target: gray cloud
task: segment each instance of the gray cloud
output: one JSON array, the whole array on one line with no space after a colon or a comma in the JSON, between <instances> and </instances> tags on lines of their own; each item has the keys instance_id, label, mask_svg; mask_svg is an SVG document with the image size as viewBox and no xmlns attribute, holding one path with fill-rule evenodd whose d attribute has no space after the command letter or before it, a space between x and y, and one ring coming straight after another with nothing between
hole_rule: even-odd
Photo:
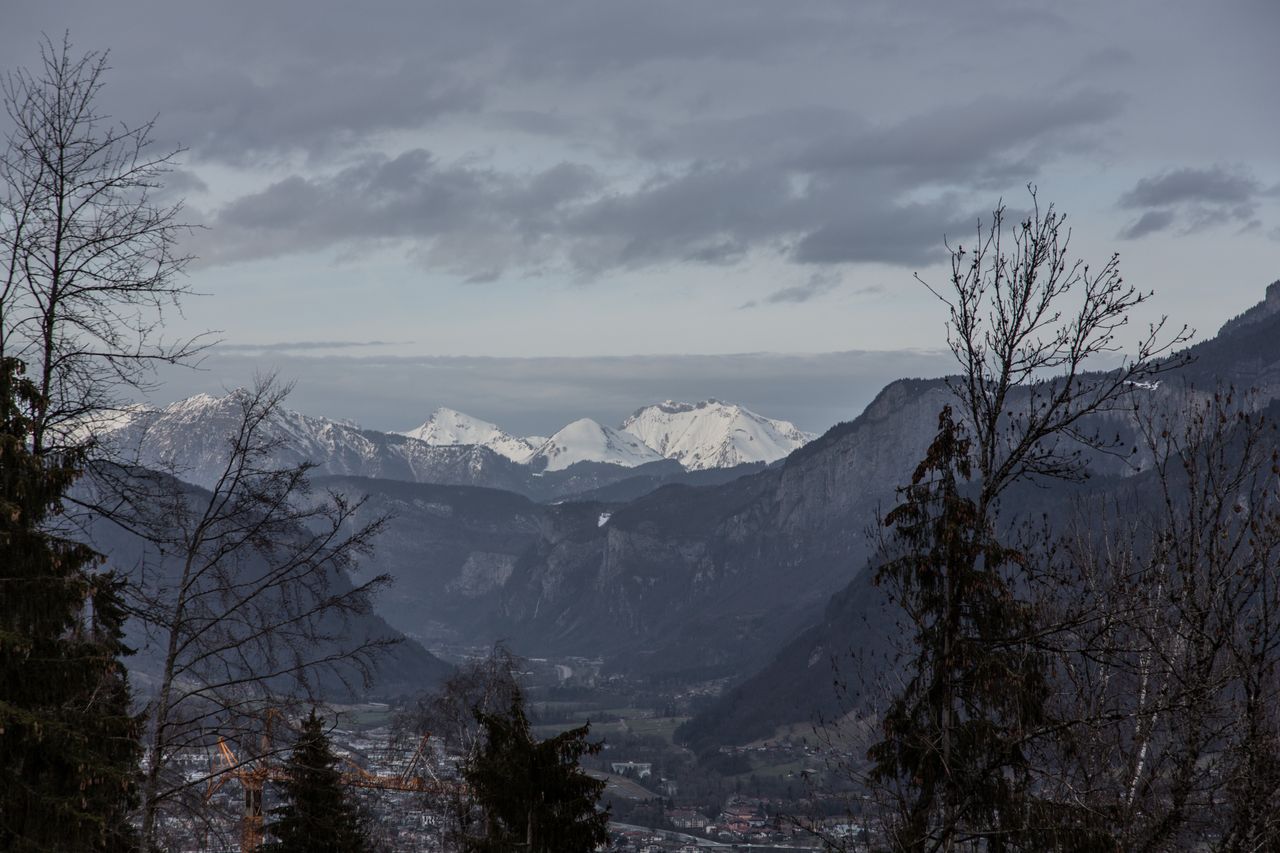
<instances>
[{"instance_id":1,"label":"gray cloud","mask_svg":"<svg viewBox=\"0 0 1280 853\"><path fill-rule=\"evenodd\" d=\"M842 276L833 272L818 272L810 275L808 280L798 285L779 289L771 293L758 302L753 300L743 304L740 308L750 308L762 303L766 304L803 303L834 290L842 284Z\"/></svg>"},{"instance_id":2,"label":"gray cloud","mask_svg":"<svg viewBox=\"0 0 1280 853\"><path fill-rule=\"evenodd\" d=\"M1182 168L1140 179L1133 188L1120 197L1120 206L1128 208L1151 208L1193 203L1231 206L1251 202L1262 190L1262 185L1250 175L1218 166L1205 169Z\"/></svg>"},{"instance_id":3,"label":"gray cloud","mask_svg":"<svg viewBox=\"0 0 1280 853\"><path fill-rule=\"evenodd\" d=\"M1121 231L1120 236L1124 239L1136 239L1166 229L1173 224L1175 217L1173 212L1166 210L1152 210L1144 213L1134 222Z\"/></svg>"},{"instance_id":4,"label":"gray cloud","mask_svg":"<svg viewBox=\"0 0 1280 853\"><path fill-rule=\"evenodd\" d=\"M663 263L735 264L757 250L773 251L801 264L828 264L862 261L921 266L941 256L943 234L969 229L977 216L963 211L954 193L925 203L899 200L906 188L880 178L813 176L798 192L788 173L749 166L696 165L685 172L657 174L629 193L609 186L593 169L566 163L541 172L520 175L466 165L444 164L418 148L393 157L371 156L328 177L306 178L295 175L236 200L216 212L194 248L206 263L225 263L342 246L359 251L392 242L407 245L422 261L457 273L473 281L487 281L509 272L524 274L553 266L590 278L618 269L638 269Z\"/></svg>"},{"instance_id":5,"label":"gray cloud","mask_svg":"<svg viewBox=\"0 0 1280 853\"><path fill-rule=\"evenodd\" d=\"M968 233L980 218L977 214L963 214L956 197L950 196L936 201L907 203L887 199L878 204L850 203L803 237L795 246L793 256L800 263L823 264L862 261L871 261L919 266L938 260L945 255L943 237L948 234ZM854 193L849 199L860 198Z\"/></svg>"},{"instance_id":6,"label":"gray cloud","mask_svg":"<svg viewBox=\"0 0 1280 853\"><path fill-rule=\"evenodd\" d=\"M420 284L422 264L445 278L507 286L510 277L607 281L620 271L630 283L672 275L714 293L734 265L753 276L782 262L779 291L760 300L772 310L806 296L806 276L867 262L919 268L941 258L941 236L966 234L999 197L1017 202L1027 181L1041 183L1046 201L1071 193L1071 211L1090 211L1075 244L1092 255L1113 236L1196 231L1224 221L1222 252L1239 233L1256 240L1274 228L1277 167L1280 112L1255 107L1273 95L1277 9L1269 0L1232 0L1232 15L1205 5L1169 15L1159 2L1054 4L975 0L967 4L764 0L664 0L627 4L577 0L387 0L374 11L342 0L281 0L268 4L176 4L162 0L11 0L0 31L5 66L30 65L39 33L70 30L80 46L113 51L102 105L113 120L139 121L159 114L157 144L191 146L170 195L191 194L209 226L192 247L208 265L242 263L239 268L196 271L208 288L236 305L250 289L272 288L280 303L309 298L299 275L276 276L266 260L294 254L321 285L338 289L353 269ZM297 336L319 341L347 334L341 312L316 310L298 319ZM476 347L510 345L510 331L476 318ZM909 327L894 298L878 328L848 327L878 340L890 326ZM1178 280L1165 257L1138 257L1142 274ZM1121 187L1115 175L1146 174L1154 162L1186 165ZM1240 277L1257 277L1266 260L1254 251ZM588 314L592 297L583 300L583 327L618 321ZM756 335L763 311L734 318ZM696 330L685 337L661 346L699 347ZM813 320L838 346L834 319ZM472 308L479 288L449 294ZM355 262L341 270L328 269L333 255ZM560 316L540 314L530 327L557 323ZM391 335L370 322L360 335ZM1213 167L1215 159L1256 170Z\"/></svg>"},{"instance_id":7,"label":"gray cloud","mask_svg":"<svg viewBox=\"0 0 1280 853\"><path fill-rule=\"evenodd\" d=\"M738 261L751 249L776 240L803 224L801 204L788 198L786 176L777 172L701 164L683 173L657 175L633 193L611 192L576 211L564 225L574 244L570 250L576 268L592 272L677 260L722 264Z\"/></svg>"},{"instance_id":8,"label":"gray cloud","mask_svg":"<svg viewBox=\"0 0 1280 853\"><path fill-rule=\"evenodd\" d=\"M309 178L293 175L232 202L215 213L195 250L208 263L229 262L323 249L337 245L370 246L393 239L417 244L431 260L474 277L516 261L532 266L539 260L539 237L552 228L561 206L579 199L596 185L589 169L566 164L523 177L465 165L442 165L426 150L413 149L394 157L373 154L329 177ZM434 242L446 235L457 239L433 249Z\"/></svg>"},{"instance_id":9,"label":"gray cloud","mask_svg":"<svg viewBox=\"0 0 1280 853\"><path fill-rule=\"evenodd\" d=\"M250 70L228 69L207 79L186 92L184 102L168 113L174 119L165 132L180 139L198 157L239 165L271 162L298 150L312 157L341 153L387 131L416 129L448 113L473 111L481 107L481 89L404 63L388 68L373 62L371 67L319 64L306 75L264 80Z\"/></svg>"},{"instance_id":10,"label":"gray cloud","mask_svg":"<svg viewBox=\"0 0 1280 853\"><path fill-rule=\"evenodd\" d=\"M1016 98L987 96L967 103L949 104L882 128L874 128L847 138L826 139L803 154L799 162L810 170L886 168L903 169L916 179L972 180L975 169L989 176L1009 176L1020 180L1037 168L1020 155L1027 146L1043 142L1062 144L1065 132L1090 127L1118 117L1124 100L1115 92L1082 91L1064 95L1035 95ZM1043 144L1038 150L1041 161L1050 151Z\"/></svg>"},{"instance_id":11,"label":"gray cloud","mask_svg":"<svg viewBox=\"0 0 1280 853\"><path fill-rule=\"evenodd\" d=\"M159 0L131 0L131 8L149 22L145 33L86 0L67 0L60 12L31 5L15 17L18 28L76 26L114 48L112 89L161 113L160 130L187 145L197 163L267 168L266 185L209 211L211 230L195 248L209 264L336 248L346 252L397 244L411 257L477 283L557 267L585 277L668 264L738 264L758 253L779 254L798 264L873 262L918 266L939 259L939 240L1064 156L1095 150L1126 117L1132 102L1129 84L1148 60L1123 32L1097 39L1087 12L1012 8L1003 0L978 0L961 14L877 1L859 4L820 0L783 11L769 2L600 4L586 0L432 3L390 0L375 14L336 0L282 0L247 16L216 8L178 11ZM1183 169L1143 179L1122 200L1127 210L1207 203L1214 208L1179 212L1187 228L1223 214L1243 223L1254 218L1248 178L1220 169ZM1087 57L1036 38L1049 34L1093 36ZM526 139L542 147L528 165L512 165ZM1135 237L1160 220L1140 216L1124 233ZM1010 75L1007 67L1059 70ZM491 156L496 132L507 156ZM547 146L564 162L548 168ZM12 30L0 47L20 45Z\"/></svg>"},{"instance_id":12,"label":"gray cloud","mask_svg":"<svg viewBox=\"0 0 1280 853\"><path fill-rule=\"evenodd\" d=\"M369 144L386 132L418 129L448 117L478 112L511 87L545 79L559 85L601 75L618 76L674 63L755 61L824 43L835 47L857 22L835 2L821 2L780 15L767 4L694 7L675 1L603 6L588 0L537 0L515 4L492 0L446 3L387 0L374 11L337 0L285 0L250 9L220 6L178 8L161 0L134 0L112 11L88 0L36 4L18 0L16 9L6 8L6 28L0 35L0 55L29 62L39 32L59 33L68 28L82 44L112 48L115 85L106 92L112 114L129 114L131 100L145 104L145 115L162 114L161 143L184 145L202 159L237 165L276 163L298 152L309 157L341 156L349 146Z\"/></svg>"},{"instance_id":13,"label":"gray cloud","mask_svg":"<svg viewBox=\"0 0 1280 853\"><path fill-rule=\"evenodd\" d=\"M1022 184L1083 131L1115 117L1122 100L1110 92L1084 91L1057 97L1014 98L990 97L964 104L946 105L882 127L848 111L812 107L672 124L638 119L617 143L629 148L646 177L617 179L582 163L565 162L541 172L521 173L466 161L446 164L424 149L373 155L324 175L293 175L217 210L198 253L210 262L266 257L345 244L369 247L392 241L407 244L412 255L477 283L556 267L590 279L614 270L673 263L725 265L740 263L756 250L781 254L802 265L869 261L918 267L940 258L942 234L969 227L976 217L954 190L921 202L910 197L925 181L981 189ZM549 115L538 133L568 133L572 123ZM516 111L514 120L525 127L538 122L527 111Z\"/></svg>"},{"instance_id":14,"label":"gray cloud","mask_svg":"<svg viewBox=\"0 0 1280 853\"><path fill-rule=\"evenodd\" d=\"M193 171L183 168L174 168L164 175L163 183L157 194L158 198L171 198L184 197L194 194L203 194L209 191L209 185Z\"/></svg>"},{"instance_id":15,"label":"gray cloud","mask_svg":"<svg viewBox=\"0 0 1280 853\"><path fill-rule=\"evenodd\" d=\"M1261 182L1247 172L1218 165L1207 168L1186 167L1167 171L1140 179L1135 186L1121 196L1117 204L1122 208L1145 210L1138 220L1121 231L1121 238L1133 239L1166 229L1180 221L1184 232L1191 233L1228 222L1239 223L1244 231L1255 230L1263 225L1257 217L1259 204L1268 191Z\"/></svg>"}]
</instances>

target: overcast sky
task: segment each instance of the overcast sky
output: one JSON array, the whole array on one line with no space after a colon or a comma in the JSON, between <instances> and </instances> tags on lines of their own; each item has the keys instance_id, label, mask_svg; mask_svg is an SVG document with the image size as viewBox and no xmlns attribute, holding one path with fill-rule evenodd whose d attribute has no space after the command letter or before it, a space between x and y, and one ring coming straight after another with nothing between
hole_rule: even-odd
<instances>
[{"instance_id":1,"label":"overcast sky","mask_svg":"<svg viewBox=\"0 0 1280 853\"><path fill-rule=\"evenodd\" d=\"M1025 207L1028 181L1071 217L1076 253L1100 266L1116 250L1128 281L1156 291L1155 309L1210 335L1280 278L1279 3L1267 0L1036 3L1025 0L973 0L964 3L530 0L378 3L5 0L0 61L9 68L35 63L41 34L69 34L79 50L109 50L111 69L101 100L118 120L157 119L157 145L187 148L168 190L186 198L198 256L184 329L216 328L228 345L210 354L204 374L167 375L166 396L237 382L272 365L299 381L294 406L380 428L409 428L439 404L499 420L513 430L544 432L581 413L612 421L657 398L729 397L814 430L853 416L886 379L944 369L920 351L942 347L944 312L912 275L942 282L943 236L963 241L999 200Z\"/></svg>"}]
</instances>

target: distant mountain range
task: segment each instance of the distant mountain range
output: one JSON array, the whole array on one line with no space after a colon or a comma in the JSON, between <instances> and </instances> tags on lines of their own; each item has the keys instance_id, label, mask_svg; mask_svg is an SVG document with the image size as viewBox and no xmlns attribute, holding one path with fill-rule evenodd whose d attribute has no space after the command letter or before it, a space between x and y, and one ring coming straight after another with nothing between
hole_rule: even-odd
<instances>
[{"instance_id":1,"label":"distant mountain range","mask_svg":"<svg viewBox=\"0 0 1280 853\"><path fill-rule=\"evenodd\" d=\"M739 406L711 401L691 405L666 402L639 410L618 430L585 418L572 422L549 438L515 436L496 425L447 408L438 409L423 425L403 433L387 433L280 408L266 425L266 433L279 444L275 464L313 463L319 475L352 476L437 484L479 486L513 491L536 500L558 500L634 480L618 494L636 495L666 483L687 481L717 482L691 473L736 472L735 476L776 460L813 437L788 423L765 418ZM227 436L241 412L245 391L237 390L219 397L202 394L159 408L135 406L116 414L98 426L98 438L120 459L169 472L186 481L208 487L219 477Z\"/></svg>"},{"instance_id":2,"label":"distant mountain range","mask_svg":"<svg viewBox=\"0 0 1280 853\"><path fill-rule=\"evenodd\" d=\"M689 404L669 400L638 409L615 430L588 418L576 420L548 438L535 436L517 437L496 425L447 408L438 408L423 425L401 434L435 446L474 445L487 447L515 462L529 464L540 470L556 471L584 461L635 467L666 458L676 460L687 470L703 470L777 461L815 437L784 421L764 417L739 405L712 400Z\"/></svg>"},{"instance_id":3,"label":"distant mountain range","mask_svg":"<svg viewBox=\"0 0 1280 853\"><path fill-rule=\"evenodd\" d=\"M390 626L422 641L485 643L504 636L522 653L601 655L609 669L670 680L731 676L744 681L689 725L686 736L700 747L756 739L784 724L809 721L831 685L830 659L853 649L882 649L896 627L864 571L872 555L866 531L908 478L936 429L938 411L953 399L946 380L902 379L889 384L859 416L813 439L789 425L723 402L661 403L639 409L615 430L589 420L576 421L546 439L517 436L489 423L444 409L409 434L384 433L286 411L270 427L293 447L282 460L312 458L322 486L369 497L366 512L393 517L376 550L376 569L394 574L396 585L377 604ZM1280 282L1268 288L1268 298L1189 351L1191 365L1137 390L1155 407L1175 407L1223 382L1280 398ZM208 477L236 401L232 396L193 398L163 409L138 409L122 415L111 434L116 445L135 448L144 463L177 467L192 483ZM1090 460L1099 489L1133 474L1127 461L1104 454ZM1065 492L1048 488L1017 496L1017 505L1029 512L1053 511ZM1122 440L1133 435L1133 424L1118 414L1104 426Z\"/></svg>"},{"instance_id":4,"label":"distant mountain range","mask_svg":"<svg viewBox=\"0 0 1280 853\"><path fill-rule=\"evenodd\" d=\"M345 479L332 486L371 497L370 512L392 511L396 518L379 548L379 564L400 579L381 611L392 625L426 641L504 636L529 653L593 654L604 657L610 669L669 681L756 674L690 723L685 735L698 747L753 740L784 724L805 723L830 705L831 659L855 651L885 651L898 628L879 589L870 584L865 570L873 554L867 532L911 474L936 429L938 411L953 399L945 379L903 379L888 385L862 414L792 452L786 459L727 481L695 484L688 479L637 494L607 494L626 480L558 506L541 506L492 491ZM1280 397L1280 315L1257 311L1191 350L1193 364L1137 390L1153 408L1174 407L1222 381L1259 389L1264 397ZM1060 511L1073 492L1065 488L1020 491L1009 503L1030 514ZM1127 461L1103 454L1091 459L1090 490L1107 488L1133 475ZM1133 425L1118 414L1104 426L1123 440L1133 436Z\"/></svg>"},{"instance_id":5,"label":"distant mountain range","mask_svg":"<svg viewBox=\"0 0 1280 853\"><path fill-rule=\"evenodd\" d=\"M789 422L763 417L741 406L713 400L692 404L667 401L637 410L621 424L620 430L635 436L662 456L679 461L687 470L698 470L732 467L746 463L770 463L783 458L816 437L798 429Z\"/></svg>"}]
</instances>

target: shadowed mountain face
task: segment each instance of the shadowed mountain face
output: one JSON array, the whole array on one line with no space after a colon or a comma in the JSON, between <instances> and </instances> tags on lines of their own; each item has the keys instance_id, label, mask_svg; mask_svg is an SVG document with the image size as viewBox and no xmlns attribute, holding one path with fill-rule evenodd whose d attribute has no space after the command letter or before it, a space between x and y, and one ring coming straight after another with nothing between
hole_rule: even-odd
<instances>
[{"instance_id":1,"label":"shadowed mountain face","mask_svg":"<svg viewBox=\"0 0 1280 853\"><path fill-rule=\"evenodd\" d=\"M305 649L309 660L322 660L366 641L399 640L378 654L371 682L365 686L362 672L353 665L340 662L314 670L315 683L325 698L334 701L359 701L412 695L439 685L454 669L391 626L382 616L372 612L357 612L319 620L320 633L332 638ZM164 590L167 601L183 572L179 554L167 552L131 530L93 514L84 519L83 538L106 557L105 567L131 579L135 587L145 581L147 590ZM143 696L150 691L162 672L168 634L151 633L136 617L126 624L126 643L137 652L126 661L134 685ZM219 575L216 585L244 589L264 575L263 557L247 547L221 562L225 575ZM263 650L251 641L210 662L222 680L239 674L249 678L264 672ZM328 577L328 593L337 596L352 589L352 578L337 571ZM186 484L176 484L199 501L208 500L200 488ZM246 639L256 636L256 626L236 620ZM272 683L273 689L294 692L291 680L279 679ZM196 595L196 600L217 600L211 588Z\"/></svg>"},{"instance_id":2,"label":"shadowed mountain face","mask_svg":"<svg viewBox=\"0 0 1280 853\"><path fill-rule=\"evenodd\" d=\"M679 735L692 747L705 749L731 743L745 743L772 735L781 726L809 723L850 710L858 695L862 664L877 659L883 668L901 631L897 613L866 571L847 563L846 585L831 597L824 611L811 624L793 633L769 661L685 726ZM1219 336L1189 349L1192 363L1164 377L1156 388L1135 388L1141 407L1183 411L1188 400L1223 386L1254 392L1269 419L1280 416L1280 281L1269 286L1266 300L1226 325ZM930 406L934 414L944 401L929 383L893 383L857 422L839 427L788 459L788 468L803 456L825 456L859 433L864 441L875 433L865 420L888 399L899 398L896 414L881 423L881 428L896 420L901 429L879 433L884 445L880 458L899 458L904 465L876 468L876 477L895 476L897 480L866 480L865 491L891 497L890 483L902 483L923 449L919 427L931 432ZM1084 484L1022 485L1004 499L1008 523L1045 516L1064 518L1082 511L1076 501L1100 498L1094 512L1115 512L1113 500L1120 495L1140 503L1159 499L1146 473L1133 473L1144 466L1140 454L1130 457L1132 468L1101 457L1091 460L1095 475ZM835 678L845 682L850 694L841 699L832 686ZM1106 423L1126 438L1130 434L1125 423L1113 420ZM804 551L815 546L805 533L793 543ZM849 553L866 559L868 552L851 543ZM862 506L864 525L875 520ZM907 439L892 444L893 431Z\"/></svg>"},{"instance_id":3,"label":"shadowed mountain face","mask_svg":"<svg viewBox=\"0 0 1280 853\"><path fill-rule=\"evenodd\" d=\"M817 663L841 648L883 647L883 635L894 631L893 620L874 616L875 598L863 572L872 556L867 531L891 505L935 433L938 413L952 398L944 380L903 379L888 385L857 419L835 427L774 465L738 470L678 473L673 485L659 466L680 466L666 459L613 478L615 466L585 462L537 476L484 448L426 446L431 452L472 453L483 451L499 469L522 469L526 487L486 480L445 480L454 486L407 481L428 476L422 468L405 477L377 467L374 476L349 476L369 469L322 464L316 482L345 493L370 495L366 512L393 515L370 568L394 574L397 583L378 600L379 611L395 629L427 642L487 643L507 637L521 653L602 656L611 669L660 677L740 676L763 668L784 649L774 672L788 676L782 681L765 680L724 700L748 713L751 697L782 690L797 698L789 707L804 720L812 714L803 697L830 683L830 671ZM1191 351L1196 363L1152 387L1134 387L1143 407L1179 407L1190 393L1204 393L1220 381L1259 386L1266 397L1280 388L1280 316L1263 304ZM1097 420L1097 429L1120 440L1123 453L1090 457L1089 463L1103 477L1128 476L1143 460L1128 453L1133 426L1126 415ZM361 461L400 458L399 437L364 436L376 445L351 457ZM840 630L824 639L803 633L823 624ZM591 495L559 504L537 503L557 496ZM757 713L755 731L773 717Z\"/></svg>"},{"instance_id":4,"label":"shadowed mountain face","mask_svg":"<svg viewBox=\"0 0 1280 853\"><path fill-rule=\"evenodd\" d=\"M789 636L820 613L828 597L866 562L865 529L931 437L937 411L949 394L942 382L905 381L891 385L858 421L837 428L776 466L727 482L701 486L669 485L625 503L583 501L547 506L498 490L415 484L358 478L324 478L323 486L369 496L368 512L392 514L391 526L377 544L377 568L396 575L396 585L379 600L379 609L393 626L425 641L490 641L495 635L510 638L523 652L601 655L615 668L658 675L729 674L761 662Z\"/></svg>"}]
</instances>

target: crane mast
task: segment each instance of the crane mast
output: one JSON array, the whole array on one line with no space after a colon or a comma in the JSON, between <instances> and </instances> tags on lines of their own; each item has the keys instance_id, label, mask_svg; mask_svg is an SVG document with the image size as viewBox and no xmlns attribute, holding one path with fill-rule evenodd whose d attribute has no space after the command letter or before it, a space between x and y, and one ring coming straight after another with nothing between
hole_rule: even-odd
<instances>
[{"instance_id":1,"label":"crane mast","mask_svg":"<svg viewBox=\"0 0 1280 853\"><path fill-rule=\"evenodd\" d=\"M239 782L245 795L240 822L240 853L256 853L264 839L263 794L267 782L285 782L289 779L288 769L277 761L261 758L240 760L225 740L220 738L212 760L211 781L205 795L206 803L229 779ZM395 775L374 773L358 765L349 758L345 759L346 767L341 773L341 782L348 787L406 793L418 793L442 796L463 791L465 787L459 783L439 779L430 768L428 761L430 732L422 736L404 771ZM270 755L270 719L263 735L263 756Z\"/></svg>"}]
</instances>

